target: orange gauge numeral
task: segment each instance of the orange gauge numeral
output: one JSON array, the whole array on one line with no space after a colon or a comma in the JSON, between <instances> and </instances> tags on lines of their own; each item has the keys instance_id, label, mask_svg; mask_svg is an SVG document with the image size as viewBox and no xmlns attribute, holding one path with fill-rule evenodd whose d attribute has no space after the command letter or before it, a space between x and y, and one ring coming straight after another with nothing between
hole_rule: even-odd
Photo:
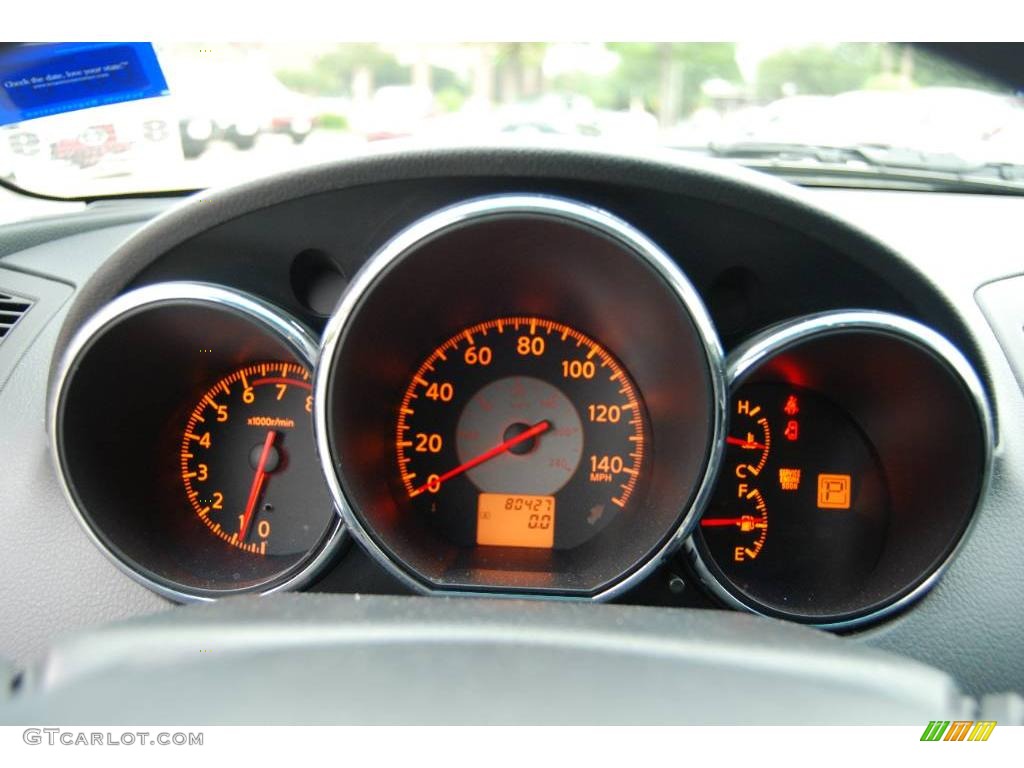
<instances>
[{"instance_id":1,"label":"orange gauge numeral","mask_svg":"<svg viewBox=\"0 0 1024 768\"><path fill-rule=\"evenodd\" d=\"M435 401L450 402L454 396L454 389L452 384L448 382L443 382L439 383L435 382L428 385L425 394L427 398Z\"/></svg>"},{"instance_id":2,"label":"orange gauge numeral","mask_svg":"<svg viewBox=\"0 0 1024 768\"><path fill-rule=\"evenodd\" d=\"M596 372L596 367L593 361L587 360L582 361L578 360L562 360L562 372L563 378L578 379L592 379Z\"/></svg>"},{"instance_id":3,"label":"orange gauge numeral","mask_svg":"<svg viewBox=\"0 0 1024 768\"><path fill-rule=\"evenodd\" d=\"M529 355L536 356L542 356L545 350L545 341L543 337L535 336L520 336L517 340L517 354L525 356Z\"/></svg>"},{"instance_id":4,"label":"orange gauge numeral","mask_svg":"<svg viewBox=\"0 0 1024 768\"><path fill-rule=\"evenodd\" d=\"M491 362L493 358L493 354L490 347L484 346L478 348L474 346L469 346L464 353L464 361L469 365L473 365L488 366Z\"/></svg>"},{"instance_id":5,"label":"orange gauge numeral","mask_svg":"<svg viewBox=\"0 0 1024 768\"><path fill-rule=\"evenodd\" d=\"M588 414L590 422L601 423L618 423L621 419L622 411L621 407L617 405L595 404L588 405Z\"/></svg>"}]
</instances>

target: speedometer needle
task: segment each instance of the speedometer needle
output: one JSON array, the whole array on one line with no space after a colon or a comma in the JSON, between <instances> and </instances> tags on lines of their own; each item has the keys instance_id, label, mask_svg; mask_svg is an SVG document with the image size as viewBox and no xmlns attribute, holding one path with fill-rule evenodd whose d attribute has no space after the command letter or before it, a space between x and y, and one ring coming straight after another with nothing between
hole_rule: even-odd
<instances>
[{"instance_id":1,"label":"speedometer needle","mask_svg":"<svg viewBox=\"0 0 1024 768\"><path fill-rule=\"evenodd\" d=\"M415 496L429 489L436 491L441 484L485 462L498 456L513 447L543 433L552 427L551 421L543 420L532 427L499 444L432 480L411 491L410 496Z\"/></svg>"},{"instance_id":2,"label":"speedometer needle","mask_svg":"<svg viewBox=\"0 0 1024 768\"><path fill-rule=\"evenodd\" d=\"M240 525L238 536L239 541L244 541L250 525L261 489L267 473L265 469L271 449L277 434L276 430L269 430L266 437L254 476L245 510Z\"/></svg>"}]
</instances>

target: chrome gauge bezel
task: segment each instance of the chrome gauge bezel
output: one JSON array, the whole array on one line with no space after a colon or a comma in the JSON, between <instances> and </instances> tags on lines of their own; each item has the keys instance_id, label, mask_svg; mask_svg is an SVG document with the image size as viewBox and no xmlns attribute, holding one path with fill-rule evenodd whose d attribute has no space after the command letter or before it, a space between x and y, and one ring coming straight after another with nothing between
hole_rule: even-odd
<instances>
[{"instance_id":1,"label":"chrome gauge bezel","mask_svg":"<svg viewBox=\"0 0 1024 768\"><path fill-rule=\"evenodd\" d=\"M726 359L726 374L730 399L752 374L777 355L813 339L833 334L858 330L892 335L919 347L939 360L962 384L975 409L982 438L983 473L977 497L965 527L946 557L919 583L906 593L874 610L851 618L833 621L811 621L797 613L789 615L775 607L771 610L725 584L724 579L707 563L694 534L685 541L683 548L686 557L702 584L722 603L731 608L763 616L780 617L824 629L839 631L857 629L898 613L922 598L937 584L967 539L977 517L977 510L985 496L991 478L995 440L994 417L984 385L968 359L945 337L923 324L895 314L870 310L824 312L787 321L765 329L737 347Z\"/></svg>"},{"instance_id":2,"label":"chrome gauge bezel","mask_svg":"<svg viewBox=\"0 0 1024 768\"><path fill-rule=\"evenodd\" d=\"M52 457L62 492L75 517L89 538L114 565L134 580L161 596L180 603L211 602L221 597L240 594L267 594L298 589L310 583L334 557L348 537L343 523L336 514L328 531L315 548L291 567L251 587L238 590L196 590L168 579L152 577L141 567L110 546L95 528L88 511L81 508L69 478L62 436L64 401L72 376L79 363L106 330L131 317L154 307L187 304L197 304L240 314L290 351L298 362L313 372L318 346L312 334L298 321L277 307L249 294L209 284L183 281L153 284L130 291L110 302L84 323L71 339L56 370L55 383L47 410L48 437Z\"/></svg>"},{"instance_id":3,"label":"chrome gauge bezel","mask_svg":"<svg viewBox=\"0 0 1024 768\"><path fill-rule=\"evenodd\" d=\"M472 590L439 588L415 577L379 545L356 512L339 475L339 464L329 437L329 410L328 393L338 350L361 302L381 279L403 256L455 227L506 215L522 215L552 218L589 229L613 241L642 259L667 285L692 322L707 363L713 412L710 416L713 422L703 473L687 508L672 531L666 531L664 543L648 558L595 594L568 596L572 599L603 601L617 597L647 578L656 568L678 550L695 525L713 489L724 442L727 389L725 383L724 354L711 318L693 285L673 261L660 247L630 224L601 209L565 198L529 194L506 194L473 199L444 208L422 218L394 237L370 258L353 279L326 327L314 382L314 418L318 451L333 497L348 530L373 559L406 586L421 594L465 595L480 594ZM509 588L485 593L492 596L549 597L553 595Z\"/></svg>"}]
</instances>

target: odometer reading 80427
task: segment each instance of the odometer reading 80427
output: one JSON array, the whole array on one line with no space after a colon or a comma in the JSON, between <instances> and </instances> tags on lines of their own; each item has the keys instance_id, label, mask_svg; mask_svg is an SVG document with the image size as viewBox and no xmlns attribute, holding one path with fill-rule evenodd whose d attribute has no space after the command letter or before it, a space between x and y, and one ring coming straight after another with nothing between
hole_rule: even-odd
<instances>
[{"instance_id":1,"label":"odometer reading 80427","mask_svg":"<svg viewBox=\"0 0 1024 768\"><path fill-rule=\"evenodd\" d=\"M585 543L630 504L644 468L647 430L643 404L626 369L596 341L567 325L537 317L508 317L490 320L465 329L436 348L413 375L399 407L396 442L399 477L415 511L456 545L570 549Z\"/></svg>"}]
</instances>

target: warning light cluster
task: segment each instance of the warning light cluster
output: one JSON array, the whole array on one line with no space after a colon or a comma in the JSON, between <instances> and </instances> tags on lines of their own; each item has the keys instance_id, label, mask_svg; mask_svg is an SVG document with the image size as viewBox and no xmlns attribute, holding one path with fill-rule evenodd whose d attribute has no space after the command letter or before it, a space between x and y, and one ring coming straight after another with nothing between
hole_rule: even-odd
<instances>
[{"instance_id":1,"label":"warning light cluster","mask_svg":"<svg viewBox=\"0 0 1024 768\"><path fill-rule=\"evenodd\" d=\"M800 426L798 420L794 418L800 411L799 405L799 401L796 395L790 394L787 399L783 408L784 414L791 417L786 423L783 433L785 438L789 441L798 441Z\"/></svg>"}]
</instances>

